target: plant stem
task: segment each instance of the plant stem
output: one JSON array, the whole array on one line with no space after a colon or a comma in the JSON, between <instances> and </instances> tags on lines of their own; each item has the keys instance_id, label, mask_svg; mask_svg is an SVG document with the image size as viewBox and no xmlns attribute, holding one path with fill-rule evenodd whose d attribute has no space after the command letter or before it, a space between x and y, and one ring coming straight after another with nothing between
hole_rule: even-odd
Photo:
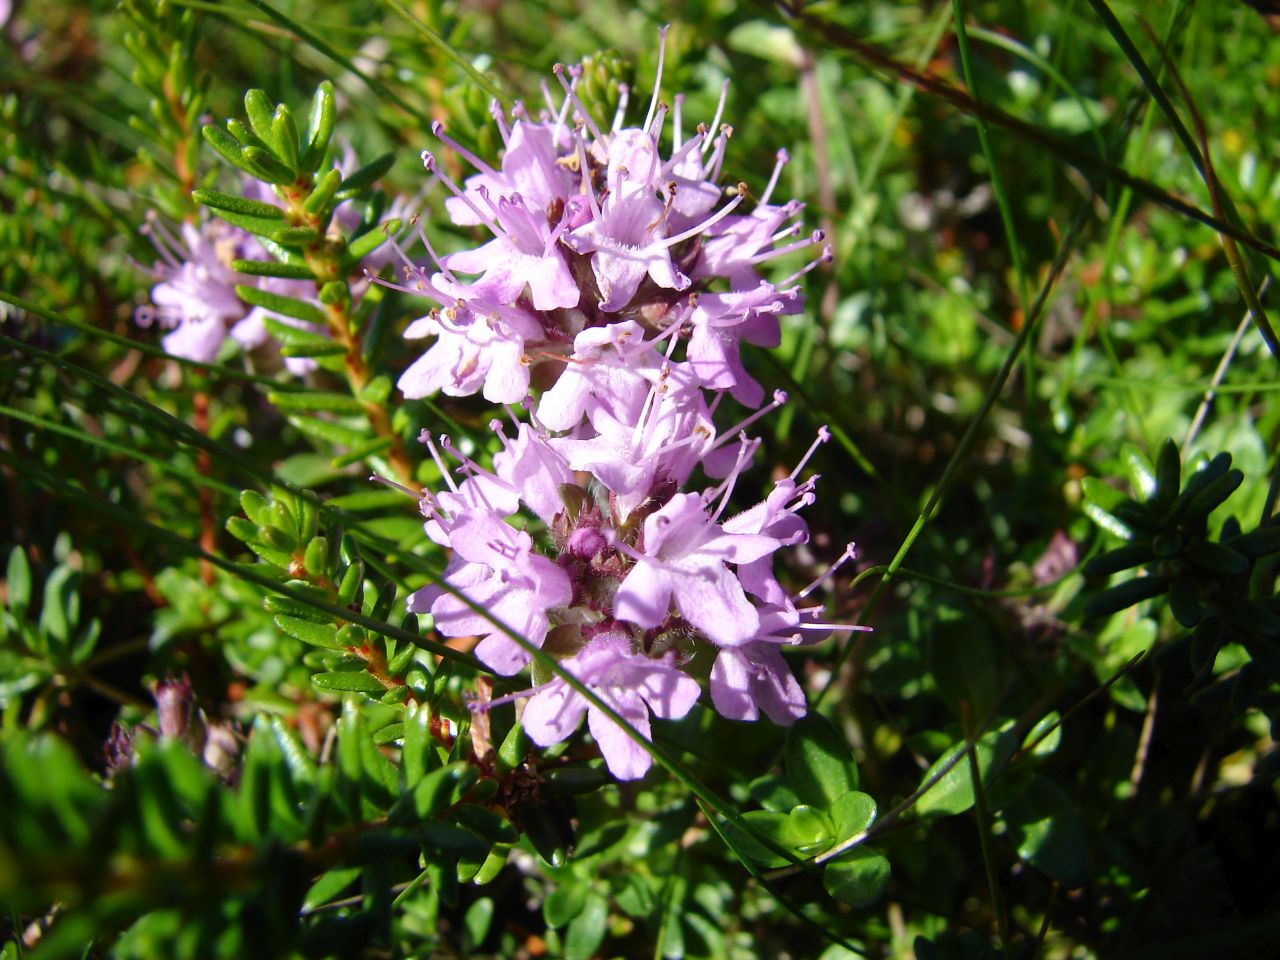
<instances>
[{"instance_id":1,"label":"plant stem","mask_svg":"<svg viewBox=\"0 0 1280 960\"><path fill-rule=\"evenodd\" d=\"M346 349L345 364L348 380L352 393L360 402L370 425L377 436L391 439L391 445L386 454L387 459L402 484L411 488L415 485L414 468L407 455L401 437L394 431L384 406L364 399L361 395L364 389L373 378L364 359L361 344L352 331L351 317L345 304L325 305L331 336Z\"/></svg>"},{"instance_id":2,"label":"plant stem","mask_svg":"<svg viewBox=\"0 0 1280 960\"><path fill-rule=\"evenodd\" d=\"M998 167L988 125L981 112L975 112L974 119L982 152L987 164L989 177L1009 246L1010 259L1018 284L1018 309L1024 311L1029 300L1029 292L1027 279L1010 203ZM983 103L978 90L965 21L963 0L952 0L956 37L961 61L963 77L969 93L975 104Z\"/></svg>"},{"instance_id":3,"label":"plant stem","mask_svg":"<svg viewBox=\"0 0 1280 960\"><path fill-rule=\"evenodd\" d=\"M200 547L209 555L217 551L217 539L212 506L212 492L207 484L201 484L197 491L199 506L200 535L199 540ZM209 430L209 396L203 389L197 388L193 394L194 428L207 437ZM197 471L203 478L210 478L212 471L212 462L207 448L201 448L196 451ZM212 585L215 577L214 567L207 559L201 558L199 562L201 578L206 585Z\"/></svg>"},{"instance_id":4,"label":"plant stem","mask_svg":"<svg viewBox=\"0 0 1280 960\"><path fill-rule=\"evenodd\" d=\"M386 453L387 461L401 483L411 488L416 484L413 466L406 453L402 439L393 428L384 405L364 398L362 394L373 378L367 365L352 313L349 281L341 269L341 259L345 249L345 241L335 241L324 235L332 212L322 215L307 211L303 205L314 184L311 174L302 174L296 183L282 191L288 206L288 218L292 224L314 228L322 235L304 249L305 260L315 275L315 283L320 290L330 337L343 347L346 376L351 393L361 404L370 427L379 438L389 439L391 444ZM336 295L324 296L323 291L332 284L342 285Z\"/></svg>"},{"instance_id":5,"label":"plant stem","mask_svg":"<svg viewBox=\"0 0 1280 960\"><path fill-rule=\"evenodd\" d=\"M1009 923L997 878L989 828L990 819L985 795L981 781L981 772L972 743L967 753L975 802L974 807L984 868L991 898L996 915L1003 956L1008 960L1012 958L1012 946L1010 940Z\"/></svg>"}]
</instances>

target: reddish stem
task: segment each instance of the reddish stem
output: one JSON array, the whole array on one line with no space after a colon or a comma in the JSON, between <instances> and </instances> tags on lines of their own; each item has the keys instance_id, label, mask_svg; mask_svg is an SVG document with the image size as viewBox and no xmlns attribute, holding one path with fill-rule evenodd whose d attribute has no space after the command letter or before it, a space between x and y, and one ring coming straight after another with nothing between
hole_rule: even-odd
<instances>
[{"instance_id":1,"label":"reddish stem","mask_svg":"<svg viewBox=\"0 0 1280 960\"><path fill-rule=\"evenodd\" d=\"M207 554L214 554L217 548L215 524L212 503L212 495L208 485L203 485L198 488L200 528L199 546ZM207 436L209 424L209 398L206 392L198 388L193 395L195 428L203 435ZM208 449L201 448L197 452L197 471L203 478L211 476L212 464ZM212 585L215 577L214 567L207 558L201 557L200 562L201 578L206 585Z\"/></svg>"}]
</instances>

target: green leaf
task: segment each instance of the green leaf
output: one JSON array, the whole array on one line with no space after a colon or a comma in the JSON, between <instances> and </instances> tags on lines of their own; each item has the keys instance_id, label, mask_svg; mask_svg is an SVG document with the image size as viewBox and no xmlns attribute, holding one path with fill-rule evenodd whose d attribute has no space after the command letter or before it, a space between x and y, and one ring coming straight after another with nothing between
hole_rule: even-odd
<instances>
[{"instance_id":1,"label":"green leaf","mask_svg":"<svg viewBox=\"0 0 1280 960\"><path fill-rule=\"evenodd\" d=\"M1154 499L1157 504L1166 507L1174 501L1178 494L1181 481L1181 461L1177 444L1171 439L1166 439L1162 445L1158 455L1156 467L1156 484Z\"/></svg>"},{"instance_id":2,"label":"green leaf","mask_svg":"<svg viewBox=\"0 0 1280 960\"><path fill-rule=\"evenodd\" d=\"M234 137L220 127L212 125L207 125L202 128L202 134L206 142L229 163L244 172L251 174L255 172L251 163L244 157L242 144Z\"/></svg>"},{"instance_id":3,"label":"green leaf","mask_svg":"<svg viewBox=\"0 0 1280 960\"><path fill-rule=\"evenodd\" d=\"M314 358L318 360L345 355L347 351L345 347L337 342L318 337L313 340L284 345L281 349L282 356L289 357ZM322 362L321 367L325 369L335 369ZM340 363L336 369L341 370Z\"/></svg>"},{"instance_id":4,"label":"green leaf","mask_svg":"<svg viewBox=\"0 0 1280 960\"><path fill-rule=\"evenodd\" d=\"M286 571L294 559L289 552L254 542L245 543L253 553L267 563Z\"/></svg>"},{"instance_id":5,"label":"green leaf","mask_svg":"<svg viewBox=\"0 0 1280 960\"><path fill-rule=\"evenodd\" d=\"M402 739L404 735L404 725L401 723L392 723L376 731L373 735L373 742L379 745L384 745L392 743Z\"/></svg>"},{"instance_id":6,"label":"green leaf","mask_svg":"<svg viewBox=\"0 0 1280 960\"><path fill-rule=\"evenodd\" d=\"M417 819L426 819L455 804L466 790L477 780L480 772L466 761L456 761L433 771L422 777L413 789L411 796L412 810Z\"/></svg>"},{"instance_id":7,"label":"green leaf","mask_svg":"<svg viewBox=\"0 0 1280 960\"><path fill-rule=\"evenodd\" d=\"M1163 594L1169 586L1169 580L1162 576L1144 576L1132 579L1111 587L1092 598L1086 603L1084 611L1086 617L1097 617L1108 616L1141 602Z\"/></svg>"},{"instance_id":8,"label":"green leaf","mask_svg":"<svg viewBox=\"0 0 1280 960\"><path fill-rule=\"evenodd\" d=\"M303 743L297 731L286 724L284 718L274 715L270 721L270 728L290 777L293 782L306 785L313 785L317 777L317 764Z\"/></svg>"},{"instance_id":9,"label":"green leaf","mask_svg":"<svg viewBox=\"0 0 1280 960\"><path fill-rule=\"evenodd\" d=\"M274 619L275 624L286 634L307 644L336 651L347 652L346 647L336 639L337 629L331 625L278 614Z\"/></svg>"},{"instance_id":10,"label":"green leaf","mask_svg":"<svg viewBox=\"0 0 1280 960\"><path fill-rule=\"evenodd\" d=\"M454 818L459 825L463 826L491 843L516 843L520 837L515 830L508 822L506 818L491 810L473 803L460 805L454 812ZM476 786L472 794L481 794L483 788L494 781L486 780Z\"/></svg>"},{"instance_id":11,"label":"green leaf","mask_svg":"<svg viewBox=\"0 0 1280 960\"><path fill-rule=\"evenodd\" d=\"M299 163L298 140L298 132L290 110L285 104L278 104L275 109L271 124L272 141L278 152L280 159L297 174Z\"/></svg>"},{"instance_id":12,"label":"green leaf","mask_svg":"<svg viewBox=\"0 0 1280 960\"><path fill-rule=\"evenodd\" d=\"M495 905L493 899L486 897L480 897L471 904L464 916L464 925L469 943L473 949L477 948L485 939L491 926L495 911Z\"/></svg>"},{"instance_id":13,"label":"green leaf","mask_svg":"<svg viewBox=\"0 0 1280 960\"><path fill-rule=\"evenodd\" d=\"M242 148L241 153L243 157L243 148L252 146L260 150L269 152L270 149L266 141L261 138L249 127L235 118L227 118L226 127L232 136L236 138Z\"/></svg>"},{"instance_id":14,"label":"green leaf","mask_svg":"<svg viewBox=\"0 0 1280 960\"><path fill-rule=\"evenodd\" d=\"M1085 566L1084 572L1089 575L1108 575L1153 561L1154 557L1151 541L1144 540L1131 543L1091 558Z\"/></svg>"},{"instance_id":15,"label":"green leaf","mask_svg":"<svg viewBox=\"0 0 1280 960\"><path fill-rule=\"evenodd\" d=\"M329 568L329 545L327 539L321 535L312 538L305 548L303 563L304 568L311 578L318 579L328 574Z\"/></svg>"},{"instance_id":16,"label":"green leaf","mask_svg":"<svg viewBox=\"0 0 1280 960\"><path fill-rule=\"evenodd\" d=\"M327 499L326 505L334 509L349 512L362 512L389 509L398 509L406 503L406 495L400 491L380 485L368 490L360 490Z\"/></svg>"},{"instance_id":17,"label":"green leaf","mask_svg":"<svg viewBox=\"0 0 1280 960\"><path fill-rule=\"evenodd\" d=\"M309 125L308 143L299 161L303 169L313 171L317 169L326 151L335 126L336 110L333 84L326 79L318 85L312 104Z\"/></svg>"},{"instance_id":18,"label":"green leaf","mask_svg":"<svg viewBox=\"0 0 1280 960\"><path fill-rule=\"evenodd\" d=\"M1240 470L1234 468L1208 484L1194 497L1187 502L1185 509L1180 514L1186 521L1195 522L1206 518L1233 494L1243 482L1244 476Z\"/></svg>"},{"instance_id":19,"label":"green leaf","mask_svg":"<svg viewBox=\"0 0 1280 960\"><path fill-rule=\"evenodd\" d=\"M243 157L257 170L258 178L277 185L293 184L297 177L297 173L269 151L253 146L246 146L243 150Z\"/></svg>"},{"instance_id":20,"label":"green leaf","mask_svg":"<svg viewBox=\"0 0 1280 960\"><path fill-rule=\"evenodd\" d=\"M350 290L345 280L332 280L323 284L319 291L319 298L322 303L339 307L346 309L351 304Z\"/></svg>"},{"instance_id":21,"label":"green leaf","mask_svg":"<svg viewBox=\"0 0 1280 960\"><path fill-rule=\"evenodd\" d=\"M1121 450L1121 458L1125 465L1130 485L1134 492L1144 500L1150 499L1155 493L1157 482L1154 470L1143 452L1135 445L1131 443L1125 443Z\"/></svg>"},{"instance_id":22,"label":"green leaf","mask_svg":"<svg viewBox=\"0 0 1280 960\"><path fill-rule=\"evenodd\" d=\"M800 804L800 799L791 788L784 777L776 774L769 774L756 779L749 786L750 797L763 808L767 810L786 813Z\"/></svg>"},{"instance_id":23,"label":"green leaf","mask_svg":"<svg viewBox=\"0 0 1280 960\"><path fill-rule=\"evenodd\" d=\"M850 791L835 800L828 811L835 832L833 839L838 843L867 830L875 821L877 814L877 806L875 801L870 795L856 791Z\"/></svg>"},{"instance_id":24,"label":"green leaf","mask_svg":"<svg viewBox=\"0 0 1280 960\"><path fill-rule=\"evenodd\" d=\"M186 852L185 833L182 828L183 813L178 798L168 780L164 754L172 751L178 745L161 741L139 756L129 776L136 805L135 815L146 854L168 858L180 857ZM252 793L255 800L268 795L264 791L257 791L253 767L255 738L251 737L240 788L242 794Z\"/></svg>"},{"instance_id":25,"label":"green leaf","mask_svg":"<svg viewBox=\"0 0 1280 960\"><path fill-rule=\"evenodd\" d=\"M268 333L274 338L286 346L301 345L312 345L335 346L334 342L327 337L310 330L285 323L275 318L268 316L263 319Z\"/></svg>"},{"instance_id":26,"label":"green leaf","mask_svg":"<svg viewBox=\"0 0 1280 960\"><path fill-rule=\"evenodd\" d=\"M1125 540L1131 540L1134 534L1131 528L1111 513L1105 510L1092 501L1086 501L1083 505L1083 512L1099 527L1117 538Z\"/></svg>"},{"instance_id":27,"label":"green leaf","mask_svg":"<svg viewBox=\"0 0 1280 960\"><path fill-rule=\"evenodd\" d=\"M838 730L822 714L812 711L789 728L787 735L785 766L787 777L797 796L806 802L825 810L835 799L858 787L858 771L851 750Z\"/></svg>"},{"instance_id":28,"label":"green leaf","mask_svg":"<svg viewBox=\"0 0 1280 960\"><path fill-rule=\"evenodd\" d=\"M331 461L334 467L343 468L378 455L394 445L394 437L376 437L365 443L353 447L346 453L336 457ZM404 494L399 491L393 491L394 495L402 501Z\"/></svg>"},{"instance_id":29,"label":"green leaf","mask_svg":"<svg viewBox=\"0 0 1280 960\"><path fill-rule=\"evenodd\" d=\"M1244 600L1233 607L1230 614L1230 618L1233 623L1263 637L1274 637L1280 635L1280 617L1259 603L1252 600Z\"/></svg>"},{"instance_id":30,"label":"green leaf","mask_svg":"<svg viewBox=\"0 0 1280 960\"><path fill-rule=\"evenodd\" d=\"M218 217L230 225L238 227L263 238L268 238L281 229L281 221L274 219L268 219L248 216L224 210L214 210Z\"/></svg>"},{"instance_id":31,"label":"green leaf","mask_svg":"<svg viewBox=\"0 0 1280 960\"><path fill-rule=\"evenodd\" d=\"M263 90L254 88L247 91L244 98L245 111L252 129L258 138L265 143L273 145L272 114L272 105L270 99Z\"/></svg>"},{"instance_id":32,"label":"green leaf","mask_svg":"<svg viewBox=\"0 0 1280 960\"><path fill-rule=\"evenodd\" d=\"M387 582L380 589L368 611L369 616L380 621L386 621L397 596L398 588L396 582Z\"/></svg>"},{"instance_id":33,"label":"green leaf","mask_svg":"<svg viewBox=\"0 0 1280 960\"><path fill-rule=\"evenodd\" d=\"M1052 781L1037 775L1007 806L1003 815L1020 858L1038 868L1067 888L1079 887L1088 878L1087 839L1083 821L1068 797Z\"/></svg>"},{"instance_id":34,"label":"green leaf","mask_svg":"<svg viewBox=\"0 0 1280 960\"><path fill-rule=\"evenodd\" d=\"M528 807L522 811L524 832L537 853L546 863L553 867L561 867L566 863L568 856L568 849L573 843L573 825L561 812L546 805L541 804Z\"/></svg>"},{"instance_id":35,"label":"green leaf","mask_svg":"<svg viewBox=\"0 0 1280 960\"><path fill-rule=\"evenodd\" d=\"M378 180L388 172L394 164L395 158L395 153L388 153L376 159L345 178L339 186L335 198L339 201L350 199L371 187Z\"/></svg>"},{"instance_id":36,"label":"green leaf","mask_svg":"<svg viewBox=\"0 0 1280 960\"><path fill-rule=\"evenodd\" d=\"M336 599L338 605L347 606L355 600L362 586L364 569L363 562L357 561L346 570L339 584Z\"/></svg>"},{"instance_id":37,"label":"green leaf","mask_svg":"<svg viewBox=\"0 0 1280 960\"><path fill-rule=\"evenodd\" d=\"M280 295L254 286L237 284L235 288L237 296L246 303L266 309L278 314L311 323L323 328L328 324L325 312L314 304L289 296ZM305 331L315 336L319 336L311 331ZM280 326L290 326L285 323Z\"/></svg>"},{"instance_id":38,"label":"green leaf","mask_svg":"<svg viewBox=\"0 0 1280 960\"><path fill-rule=\"evenodd\" d=\"M254 839L261 839L281 825L275 823L273 795L279 789L277 782L280 776L281 760L278 743L267 728L265 720L259 715L251 733L242 768L242 775L236 800L242 828L247 828Z\"/></svg>"},{"instance_id":39,"label":"green leaf","mask_svg":"<svg viewBox=\"0 0 1280 960\"><path fill-rule=\"evenodd\" d=\"M25 549L21 546L15 546L9 556L6 574L7 608L11 610L17 618L21 619L30 602L32 585L30 568Z\"/></svg>"},{"instance_id":40,"label":"green leaf","mask_svg":"<svg viewBox=\"0 0 1280 960\"><path fill-rule=\"evenodd\" d=\"M284 211L271 204L209 189L197 188L192 190L191 197L197 202L219 211L226 211L260 219L277 221L277 229L284 216Z\"/></svg>"},{"instance_id":41,"label":"green leaf","mask_svg":"<svg viewBox=\"0 0 1280 960\"><path fill-rule=\"evenodd\" d=\"M656 878L641 877L636 873L630 873L620 878L621 886L615 885L613 891L616 906L629 916L636 919L647 919L654 916L657 904L655 895L650 885L656 882Z\"/></svg>"},{"instance_id":42,"label":"green leaf","mask_svg":"<svg viewBox=\"0 0 1280 960\"><path fill-rule=\"evenodd\" d=\"M497 843L487 856L470 882L477 886L483 886L495 880L507 863L511 845Z\"/></svg>"},{"instance_id":43,"label":"green leaf","mask_svg":"<svg viewBox=\"0 0 1280 960\"><path fill-rule=\"evenodd\" d=\"M1263 527L1224 541L1225 546L1247 557L1254 558L1280 552L1280 525L1274 525L1267 527Z\"/></svg>"},{"instance_id":44,"label":"green leaf","mask_svg":"<svg viewBox=\"0 0 1280 960\"><path fill-rule=\"evenodd\" d=\"M335 195L342 178L339 169L333 168L318 176L311 192L303 204L304 211L313 216L327 215L335 201Z\"/></svg>"},{"instance_id":45,"label":"green leaf","mask_svg":"<svg viewBox=\"0 0 1280 960\"><path fill-rule=\"evenodd\" d=\"M287 418L289 422L302 432L323 442L344 447L354 447L367 443L370 437L365 432L330 421L291 413Z\"/></svg>"},{"instance_id":46,"label":"green leaf","mask_svg":"<svg viewBox=\"0 0 1280 960\"><path fill-rule=\"evenodd\" d=\"M382 683L365 671L341 671L315 674L311 678L314 685L323 690L341 692L356 692L380 695L387 691Z\"/></svg>"},{"instance_id":47,"label":"green leaf","mask_svg":"<svg viewBox=\"0 0 1280 960\"><path fill-rule=\"evenodd\" d=\"M274 595L267 597L264 601L265 607L273 613L279 613L305 620L312 620L318 623L326 624L331 623L332 617L326 612L287 597Z\"/></svg>"},{"instance_id":48,"label":"green leaf","mask_svg":"<svg viewBox=\"0 0 1280 960\"><path fill-rule=\"evenodd\" d=\"M574 860L581 860L604 852L625 839L629 831L628 823L623 820L608 821L599 826L584 830L579 836L574 852Z\"/></svg>"},{"instance_id":49,"label":"green leaf","mask_svg":"<svg viewBox=\"0 0 1280 960\"><path fill-rule=\"evenodd\" d=\"M314 276L310 268L304 265L290 264L277 261L265 261L242 259L234 259L231 265L233 270L240 273L253 276L262 276L301 280L314 280Z\"/></svg>"},{"instance_id":50,"label":"green leaf","mask_svg":"<svg viewBox=\"0 0 1280 960\"><path fill-rule=\"evenodd\" d=\"M342 414L360 414L364 412L363 406L352 396L329 392L295 391L278 392L273 391L268 393L268 401L282 411L327 412Z\"/></svg>"},{"instance_id":51,"label":"green leaf","mask_svg":"<svg viewBox=\"0 0 1280 960\"><path fill-rule=\"evenodd\" d=\"M1043 717L1033 726L1024 739L1022 749L1031 748L1031 756L1042 758L1046 757L1055 752L1061 741L1062 732L1061 725L1061 716L1057 710L1050 712ZM1046 737L1044 732L1052 730Z\"/></svg>"},{"instance_id":52,"label":"green leaf","mask_svg":"<svg viewBox=\"0 0 1280 960\"><path fill-rule=\"evenodd\" d=\"M551 928L559 928L566 925L581 913L588 900L589 884L571 876L565 878L546 898L543 904L543 915L546 922Z\"/></svg>"},{"instance_id":53,"label":"green leaf","mask_svg":"<svg viewBox=\"0 0 1280 960\"><path fill-rule=\"evenodd\" d=\"M943 769L949 767L946 773L918 800L915 809L918 816L923 817L934 815L947 816L957 814L969 809L974 802L970 765L963 756L968 744L962 742L952 747L929 768L922 780L922 786L930 781ZM1011 757L1018 743L1013 722L1009 721L1001 729L988 732L973 745L983 785L987 790Z\"/></svg>"},{"instance_id":54,"label":"green leaf","mask_svg":"<svg viewBox=\"0 0 1280 960\"><path fill-rule=\"evenodd\" d=\"M240 496L240 504L247 517L256 525L261 525L265 523L270 507L270 501L255 490L243 490Z\"/></svg>"},{"instance_id":55,"label":"green leaf","mask_svg":"<svg viewBox=\"0 0 1280 960\"><path fill-rule=\"evenodd\" d=\"M311 887L304 898L303 905L304 910L312 910L335 899L349 887L363 873L363 867L337 868L322 874Z\"/></svg>"},{"instance_id":56,"label":"green leaf","mask_svg":"<svg viewBox=\"0 0 1280 960\"><path fill-rule=\"evenodd\" d=\"M1048 125L1069 135L1077 135L1091 130L1099 124L1099 119L1108 113L1103 103L1096 100L1084 101L1072 97L1057 99L1049 105L1046 115Z\"/></svg>"},{"instance_id":57,"label":"green leaf","mask_svg":"<svg viewBox=\"0 0 1280 960\"><path fill-rule=\"evenodd\" d=\"M403 723L404 739L401 755L401 769L407 789L413 789L432 767L435 743L430 730L430 710L425 704L418 703L407 706Z\"/></svg>"},{"instance_id":58,"label":"green leaf","mask_svg":"<svg viewBox=\"0 0 1280 960\"><path fill-rule=\"evenodd\" d=\"M1204 614L1199 601L1196 579L1193 575L1175 578L1169 585L1168 595L1170 610L1181 625L1188 628L1196 627Z\"/></svg>"},{"instance_id":59,"label":"green leaf","mask_svg":"<svg viewBox=\"0 0 1280 960\"><path fill-rule=\"evenodd\" d=\"M790 811L787 817L787 827L784 837L784 845L802 856L812 856L829 848L834 840L831 820L821 810L809 805L803 804Z\"/></svg>"},{"instance_id":60,"label":"green leaf","mask_svg":"<svg viewBox=\"0 0 1280 960\"><path fill-rule=\"evenodd\" d=\"M1213 572L1238 575L1246 572L1251 564L1245 556L1226 546L1205 540L1195 540L1186 547L1185 557L1194 564Z\"/></svg>"},{"instance_id":61,"label":"green leaf","mask_svg":"<svg viewBox=\"0 0 1280 960\"><path fill-rule=\"evenodd\" d=\"M78 623L80 602L77 587L78 575L69 567L60 565L55 568L46 581L43 596L43 604L39 621L40 630L58 643L58 658L65 649Z\"/></svg>"},{"instance_id":62,"label":"green leaf","mask_svg":"<svg viewBox=\"0 0 1280 960\"><path fill-rule=\"evenodd\" d=\"M432 850L447 854L456 865L461 861L483 862L489 851L489 845L482 839L470 831L449 822L429 820L417 826L416 832L423 845Z\"/></svg>"},{"instance_id":63,"label":"green leaf","mask_svg":"<svg viewBox=\"0 0 1280 960\"><path fill-rule=\"evenodd\" d=\"M401 228L401 223L400 219L391 219L372 228L351 241L344 254L343 263L353 266L376 250Z\"/></svg>"},{"instance_id":64,"label":"green leaf","mask_svg":"<svg viewBox=\"0 0 1280 960\"><path fill-rule=\"evenodd\" d=\"M828 862L824 871L823 884L828 893L837 900L857 908L868 906L882 895L890 876L890 864L883 854L861 845Z\"/></svg>"},{"instance_id":65,"label":"green leaf","mask_svg":"<svg viewBox=\"0 0 1280 960\"><path fill-rule=\"evenodd\" d=\"M505 737L497 752L497 761L500 772L505 773L519 766L532 746L524 729L522 723L516 722Z\"/></svg>"},{"instance_id":66,"label":"green leaf","mask_svg":"<svg viewBox=\"0 0 1280 960\"><path fill-rule=\"evenodd\" d=\"M98 619L94 618L80 630L71 646L70 653L70 662L78 666L84 664L91 655L101 634L101 623Z\"/></svg>"},{"instance_id":67,"label":"green leaf","mask_svg":"<svg viewBox=\"0 0 1280 960\"><path fill-rule=\"evenodd\" d=\"M596 792L611 781L610 775L600 766L592 765L572 765L546 770L543 774L544 778L543 793L551 797L572 796Z\"/></svg>"},{"instance_id":68,"label":"green leaf","mask_svg":"<svg viewBox=\"0 0 1280 960\"><path fill-rule=\"evenodd\" d=\"M303 226L286 226L276 230L270 236L275 243L289 247L304 247L318 241L321 236L320 231L313 227Z\"/></svg>"},{"instance_id":69,"label":"green leaf","mask_svg":"<svg viewBox=\"0 0 1280 960\"><path fill-rule=\"evenodd\" d=\"M1086 477L1081 480L1081 489L1086 500L1096 505L1105 511L1110 512L1123 503L1127 502L1128 498L1121 492L1095 477Z\"/></svg>"},{"instance_id":70,"label":"green leaf","mask_svg":"<svg viewBox=\"0 0 1280 960\"><path fill-rule=\"evenodd\" d=\"M728 46L736 51L793 68L800 68L804 59L804 53L791 29L762 20L750 20L733 28L726 39Z\"/></svg>"},{"instance_id":71,"label":"green leaf","mask_svg":"<svg viewBox=\"0 0 1280 960\"><path fill-rule=\"evenodd\" d=\"M766 868L774 868L788 865L791 860L767 846L733 822L724 824L724 832L732 847L740 856L744 856ZM756 833L785 849L790 849L788 841L792 838L792 826L788 814L778 812L758 810L745 812L741 817Z\"/></svg>"},{"instance_id":72,"label":"green leaf","mask_svg":"<svg viewBox=\"0 0 1280 960\"><path fill-rule=\"evenodd\" d=\"M589 960L596 955L604 939L608 917L608 900L604 897L593 893L588 899L582 910L570 923L566 932L564 943L564 960Z\"/></svg>"},{"instance_id":73,"label":"green leaf","mask_svg":"<svg viewBox=\"0 0 1280 960\"><path fill-rule=\"evenodd\" d=\"M1204 464L1187 478L1184 486L1168 512L1174 520L1182 516L1190 502L1212 484L1220 480L1228 473L1232 460L1231 454L1224 452L1217 455Z\"/></svg>"},{"instance_id":74,"label":"green leaf","mask_svg":"<svg viewBox=\"0 0 1280 960\"><path fill-rule=\"evenodd\" d=\"M389 399L392 389L392 383L391 378L384 374L371 379L359 392L359 398L361 402L382 405Z\"/></svg>"}]
</instances>

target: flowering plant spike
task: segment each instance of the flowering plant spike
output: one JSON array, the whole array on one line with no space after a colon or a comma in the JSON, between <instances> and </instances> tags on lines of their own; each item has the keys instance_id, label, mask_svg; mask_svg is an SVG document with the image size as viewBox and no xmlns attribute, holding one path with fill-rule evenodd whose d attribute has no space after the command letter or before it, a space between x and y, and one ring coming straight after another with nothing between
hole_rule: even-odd
<instances>
[{"instance_id":1,"label":"flowering plant spike","mask_svg":"<svg viewBox=\"0 0 1280 960\"><path fill-rule=\"evenodd\" d=\"M626 89L611 126L600 125L577 96L579 68L554 68L563 96L536 116L519 103L507 117L495 104L492 111L506 148L497 167L467 152L435 123L434 136L477 170L459 185L427 151L425 169L449 191L445 206L456 225L485 227L493 237L474 249L439 257L419 230L435 267L423 269L401 251L405 280L394 287L436 303L405 335L430 344L398 381L407 397L480 394L494 403L519 405L528 416L508 439L500 420L491 425L503 445L490 470L463 456L446 437L422 436L444 479L445 490L423 492L420 504L430 538L453 552L444 580L412 595L409 610L432 616L436 630L449 637L481 636L475 654L498 674L513 675L531 662L529 648L540 647L646 738L651 714L672 720L685 716L701 694L692 670L710 677L711 702L726 718L790 723L806 713L804 696L780 651L838 627L821 621L821 608L785 591L773 574L773 554L809 538L800 510L813 501L816 478L798 479L809 456L756 508L726 515L734 484L759 445L743 431L787 400L782 393L738 426L719 432L713 418L723 394L759 408L765 393L739 359L741 341L769 347L779 342L779 317L802 309L799 277L831 256L821 232L804 232L799 202L771 203L787 155L781 151L763 194L750 200L747 185L719 183L732 128L720 122L728 87L711 122L686 131L681 96L670 106L660 101L662 55L644 123L625 126ZM648 752L556 675L522 692L525 731L545 747L569 737L585 716L610 770L619 780L642 777L651 764ZM817 251L805 266L779 282L757 272L768 261L808 247ZM533 517L547 530L547 551L531 533Z\"/></svg>"}]
</instances>

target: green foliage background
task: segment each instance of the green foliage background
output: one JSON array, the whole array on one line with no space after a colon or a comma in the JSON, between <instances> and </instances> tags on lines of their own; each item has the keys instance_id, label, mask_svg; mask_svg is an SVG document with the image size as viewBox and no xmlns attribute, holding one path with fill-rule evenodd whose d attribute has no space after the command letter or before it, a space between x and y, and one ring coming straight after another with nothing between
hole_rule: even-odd
<instances>
[{"instance_id":1,"label":"green foliage background","mask_svg":"<svg viewBox=\"0 0 1280 960\"><path fill-rule=\"evenodd\" d=\"M5 608L0 626L0 957L193 956L1188 957L1265 954L1280 932L1275 726L1279 714L1276 343L1265 315L1280 218L1280 52L1275 23L1245 3L967 2L662 3L129 0L125 3L16 3L0 30L0 457ZM793 659L815 712L793 731L730 723L703 709L656 731L659 768L640 784L613 784L588 741L533 755L501 710L478 741L462 702L478 672L404 611L404 597L442 569L409 499L366 483L370 466L395 474L389 438L445 431L484 455L490 409L472 400L406 401L384 389L415 356L398 337L418 307L395 292L371 297L355 346L370 374L357 383L338 364L306 385L228 354L206 369L170 359L132 317L147 296L153 251L139 226L199 215L193 189L237 191L236 179L199 130L243 114L244 91L257 87L302 118L320 81L334 83L338 137L366 163L394 154L380 191L419 198L423 224L443 252L476 240L448 224L417 160L435 119L484 158L499 151L488 100L537 102L551 64L588 58L585 97L605 115L623 78L643 101L653 81L659 26L671 22L664 91L686 91L686 116L709 117L728 77L729 180L762 190L779 147L791 154L779 191L803 198L836 247L835 265L807 277L808 310L787 325L780 350L747 357L758 378L794 399L769 425L757 492L828 424L811 543L786 576L801 586L855 539L860 563L834 580L829 615L875 631L837 636ZM176 734L157 736L156 689L185 672L193 687ZM430 485L436 468L410 449L412 479ZM359 196L374 223L381 208L368 183ZM383 410L390 431L378 441L368 410ZM132 761L107 764L128 735Z\"/></svg>"}]
</instances>

